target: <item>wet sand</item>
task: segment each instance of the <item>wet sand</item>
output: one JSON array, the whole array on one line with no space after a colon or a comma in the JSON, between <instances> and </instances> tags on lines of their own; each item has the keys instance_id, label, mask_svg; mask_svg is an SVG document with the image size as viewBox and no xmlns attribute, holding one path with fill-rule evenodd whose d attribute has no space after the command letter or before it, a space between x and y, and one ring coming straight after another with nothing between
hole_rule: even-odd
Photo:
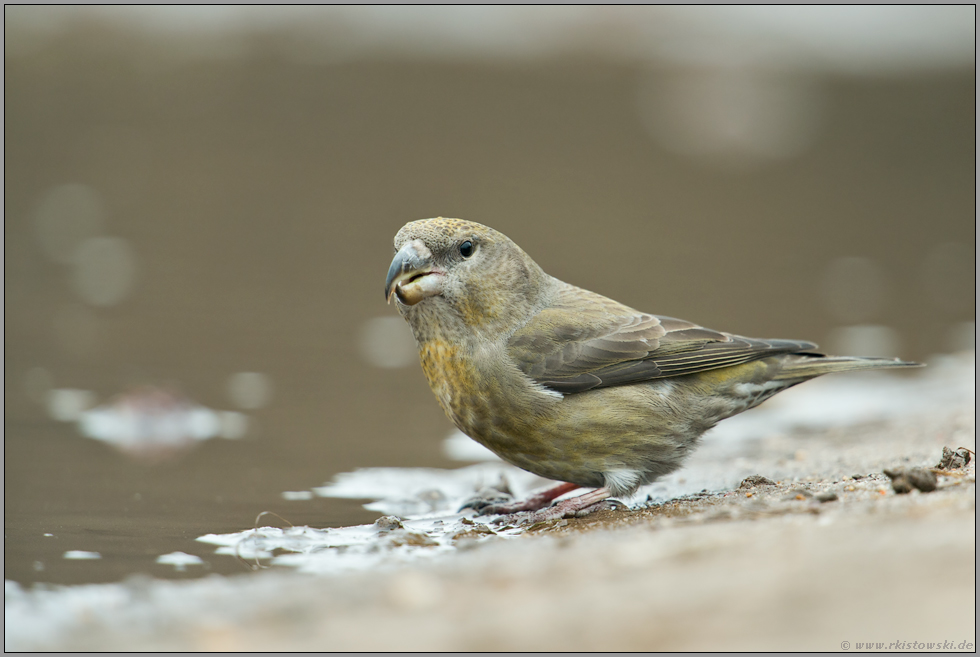
<instances>
[{"instance_id":1,"label":"wet sand","mask_svg":"<svg viewBox=\"0 0 980 657\"><path fill-rule=\"evenodd\" d=\"M132 578L121 584L26 590L7 583L5 644L8 649L77 650L829 650L902 649L919 640L966 649L964 641L975 647L975 466L940 472L936 491L896 494L884 469L937 466L944 446L975 448L975 403L960 402L902 418L771 437L750 449L752 469L772 483L753 478L723 492L694 494L632 510L609 510L584 518L544 523L508 540L483 531L455 540L455 551L407 563L391 560L366 571L313 575L276 568L256 574L178 582ZM709 453L691 460L689 477L719 459Z\"/></svg>"}]
</instances>

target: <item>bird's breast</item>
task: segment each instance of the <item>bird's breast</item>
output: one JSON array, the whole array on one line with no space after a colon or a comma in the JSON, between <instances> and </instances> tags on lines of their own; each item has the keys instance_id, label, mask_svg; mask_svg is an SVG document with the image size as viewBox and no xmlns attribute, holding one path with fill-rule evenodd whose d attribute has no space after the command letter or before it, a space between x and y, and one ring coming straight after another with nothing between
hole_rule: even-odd
<instances>
[{"instance_id":1,"label":"bird's breast","mask_svg":"<svg viewBox=\"0 0 980 657\"><path fill-rule=\"evenodd\" d=\"M421 365L429 385L443 409L453 422L459 426L465 414L461 399L470 396L466 393L477 388L473 370L462 357L460 347L439 339L434 339L422 343L419 349Z\"/></svg>"},{"instance_id":2,"label":"bird's breast","mask_svg":"<svg viewBox=\"0 0 980 657\"><path fill-rule=\"evenodd\" d=\"M421 366L431 388L448 417L464 432L492 449L519 436L526 442L534 433L526 425L529 420L549 415L554 404L560 403L560 395L543 393L515 368L508 366L506 358L491 347L473 347L440 339L431 339L419 344Z\"/></svg>"}]
</instances>

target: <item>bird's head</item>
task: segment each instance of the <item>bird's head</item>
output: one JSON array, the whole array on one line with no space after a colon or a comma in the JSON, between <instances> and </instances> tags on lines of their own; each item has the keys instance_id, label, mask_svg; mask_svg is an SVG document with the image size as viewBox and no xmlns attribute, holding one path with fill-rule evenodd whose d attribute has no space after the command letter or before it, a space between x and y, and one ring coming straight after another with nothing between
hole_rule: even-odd
<instances>
[{"instance_id":1,"label":"bird's head","mask_svg":"<svg viewBox=\"0 0 980 657\"><path fill-rule=\"evenodd\" d=\"M502 233L478 223L442 217L409 222L396 234L394 241L396 253L388 271L384 294L388 302L395 300L400 312L411 320L412 315L423 309L439 314L450 314L470 327L484 327L511 323L512 318L536 305L543 282L549 278L521 249Z\"/></svg>"}]
</instances>

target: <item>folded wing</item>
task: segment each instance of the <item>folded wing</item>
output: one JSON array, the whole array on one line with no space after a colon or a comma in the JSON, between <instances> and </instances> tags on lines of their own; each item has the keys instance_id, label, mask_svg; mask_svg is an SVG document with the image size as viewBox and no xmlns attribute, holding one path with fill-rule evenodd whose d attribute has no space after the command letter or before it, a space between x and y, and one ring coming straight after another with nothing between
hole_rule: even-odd
<instances>
[{"instance_id":1,"label":"folded wing","mask_svg":"<svg viewBox=\"0 0 980 657\"><path fill-rule=\"evenodd\" d=\"M540 384L565 394L688 374L735 365L781 353L812 352L816 344L801 341L752 339L711 330L683 320L642 313L605 297L570 285L562 287L555 302L536 316L512 336L508 344L508 353L522 371Z\"/></svg>"}]
</instances>

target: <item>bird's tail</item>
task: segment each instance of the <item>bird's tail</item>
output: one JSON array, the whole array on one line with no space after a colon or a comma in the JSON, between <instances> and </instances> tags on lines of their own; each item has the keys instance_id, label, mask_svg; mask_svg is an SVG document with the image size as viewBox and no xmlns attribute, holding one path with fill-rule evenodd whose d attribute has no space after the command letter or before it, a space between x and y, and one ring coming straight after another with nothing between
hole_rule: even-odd
<instances>
[{"instance_id":1,"label":"bird's tail","mask_svg":"<svg viewBox=\"0 0 980 657\"><path fill-rule=\"evenodd\" d=\"M919 367L923 364L895 359L869 358L836 356L824 356L816 354L798 354L796 359L786 359L782 364L781 370L773 379L778 380L804 380L831 373L850 371L891 368Z\"/></svg>"}]
</instances>

